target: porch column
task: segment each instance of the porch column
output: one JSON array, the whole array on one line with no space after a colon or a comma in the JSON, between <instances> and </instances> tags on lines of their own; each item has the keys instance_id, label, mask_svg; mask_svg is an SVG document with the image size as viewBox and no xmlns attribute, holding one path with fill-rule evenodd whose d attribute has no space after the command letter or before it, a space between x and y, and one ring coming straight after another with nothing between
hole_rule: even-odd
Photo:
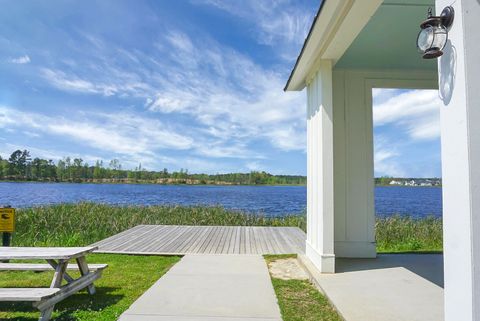
<instances>
[{"instance_id":1,"label":"porch column","mask_svg":"<svg viewBox=\"0 0 480 321\"><path fill-rule=\"evenodd\" d=\"M440 13L445 6L452 5L455 11L455 19L449 34L449 40L442 56L439 60L439 92L444 104L441 109L442 170L443 182L444 259L445 297L445 320L480 321L480 119L480 65L478 53L480 52L480 35L478 25L478 17L480 17L480 4L478 0L436 0L436 12Z\"/></svg>"},{"instance_id":2,"label":"porch column","mask_svg":"<svg viewBox=\"0 0 480 321\"><path fill-rule=\"evenodd\" d=\"M373 129L371 89L366 87L367 73L353 70L333 70L334 137L334 252L337 258L376 258L375 229L374 188Z\"/></svg>"},{"instance_id":3,"label":"porch column","mask_svg":"<svg viewBox=\"0 0 480 321\"><path fill-rule=\"evenodd\" d=\"M322 273L333 273L335 269L334 242L334 233L333 162L333 114L332 91L332 63L328 60L321 60L318 69L307 86L307 165L307 230L306 255Z\"/></svg>"}]
</instances>

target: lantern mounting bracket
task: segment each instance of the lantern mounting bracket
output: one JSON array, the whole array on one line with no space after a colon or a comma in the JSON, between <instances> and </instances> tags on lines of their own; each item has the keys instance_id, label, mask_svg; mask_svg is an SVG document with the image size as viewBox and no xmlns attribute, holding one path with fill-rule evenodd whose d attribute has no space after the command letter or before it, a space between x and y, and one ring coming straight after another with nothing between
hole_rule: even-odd
<instances>
[{"instance_id":1,"label":"lantern mounting bracket","mask_svg":"<svg viewBox=\"0 0 480 321\"><path fill-rule=\"evenodd\" d=\"M453 23L454 17L454 10L452 6L446 6L442 11L440 15L441 16L433 16L431 6L428 10L428 15L427 19L420 24L420 27L423 29L427 27L428 26L434 26L443 25L449 31Z\"/></svg>"}]
</instances>

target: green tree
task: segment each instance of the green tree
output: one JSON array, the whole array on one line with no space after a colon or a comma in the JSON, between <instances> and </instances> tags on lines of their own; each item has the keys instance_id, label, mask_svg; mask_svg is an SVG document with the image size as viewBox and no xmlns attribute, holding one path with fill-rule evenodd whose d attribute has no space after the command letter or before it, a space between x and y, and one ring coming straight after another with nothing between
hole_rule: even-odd
<instances>
[{"instance_id":1,"label":"green tree","mask_svg":"<svg viewBox=\"0 0 480 321\"><path fill-rule=\"evenodd\" d=\"M71 176L73 179L78 181L79 180L83 177L83 160L80 158L75 158L73 161L73 163L71 171Z\"/></svg>"},{"instance_id":2,"label":"green tree","mask_svg":"<svg viewBox=\"0 0 480 321\"><path fill-rule=\"evenodd\" d=\"M45 165L40 158L37 157L33 159L33 160L31 163L31 175L33 179L37 179L42 178L42 164L43 166Z\"/></svg>"},{"instance_id":3,"label":"green tree","mask_svg":"<svg viewBox=\"0 0 480 321\"><path fill-rule=\"evenodd\" d=\"M56 174L57 178L61 181L65 180L67 176L66 169L66 164L64 160L59 160L57 164L56 170Z\"/></svg>"},{"instance_id":4,"label":"green tree","mask_svg":"<svg viewBox=\"0 0 480 321\"><path fill-rule=\"evenodd\" d=\"M389 185L392 180L392 177L387 176L383 176L379 178L379 184L382 185Z\"/></svg>"},{"instance_id":5,"label":"green tree","mask_svg":"<svg viewBox=\"0 0 480 321\"><path fill-rule=\"evenodd\" d=\"M112 161L111 159L109 166L111 170L111 178L120 178L120 175L121 165L118 159L113 159Z\"/></svg>"},{"instance_id":6,"label":"green tree","mask_svg":"<svg viewBox=\"0 0 480 321\"><path fill-rule=\"evenodd\" d=\"M8 160L0 158L0 179L7 179L70 181L82 181L93 178L97 179L108 178L153 181L163 178L175 178L178 183L186 183L188 179L193 179L201 182L205 184L212 183L251 184L306 184L306 176L272 175L263 171L253 171L249 173L199 174L190 174L187 169L181 169L170 174L166 168L161 171L148 171L140 164L133 170L123 170L119 160L115 159L110 162L108 168L104 167L103 161L97 161L94 166L90 166L80 158L71 159L70 157L65 157L56 164L51 160L47 160L36 157L31 161L30 154L27 150L17 150L13 152ZM388 183L391 178L385 177L375 179L375 183Z\"/></svg>"},{"instance_id":7,"label":"green tree","mask_svg":"<svg viewBox=\"0 0 480 321\"><path fill-rule=\"evenodd\" d=\"M30 153L26 150L20 151L22 150L15 150L11 155L9 159L10 169L10 173L11 175L20 176L27 176L27 167L28 163L30 160Z\"/></svg>"},{"instance_id":8,"label":"green tree","mask_svg":"<svg viewBox=\"0 0 480 321\"><path fill-rule=\"evenodd\" d=\"M93 178L96 179L100 179L104 178L103 167L103 161L101 161L97 160L94 169L93 174Z\"/></svg>"},{"instance_id":9,"label":"green tree","mask_svg":"<svg viewBox=\"0 0 480 321\"><path fill-rule=\"evenodd\" d=\"M169 173L167 168L164 168L162 172L161 173L161 177L163 178L167 178L169 177Z\"/></svg>"},{"instance_id":10,"label":"green tree","mask_svg":"<svg viewBox=\"0 0 480 321\"><path fill-rule=\"evenodd\" d=\"M66 157L64 160L65 166L65 178L63 178L71 181L73 177L73 175L72 171L73 171L71 158L70 157Z\"/></svg>"},{"instance_id":11,"label":"green tree","mask_svg":"<svg viewBox=\"0 0 480 321\"><path fill-rule=\"evenodd\" d=\"M53 180L57 180L56 166L55 165L53 161L54 160L48 160L44 178Z\"/></svg>"},{"instance_id":12,"label":"green tree","mask_svg":"<svg viewBox=\"0 0 480 321\"><path fill-rule=\"evenodd\" d=\"M6 178L9 174L9 164L8 160L4 159L3 160L0 156L0 177L2 178Z\"/></svg>"}]
</instances>

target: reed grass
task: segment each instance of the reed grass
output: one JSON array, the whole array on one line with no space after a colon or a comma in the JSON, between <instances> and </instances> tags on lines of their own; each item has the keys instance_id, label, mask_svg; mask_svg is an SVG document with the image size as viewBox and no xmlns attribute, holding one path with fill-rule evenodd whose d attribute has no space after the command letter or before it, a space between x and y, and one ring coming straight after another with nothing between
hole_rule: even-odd
<instances>
[{"instance_id":1,"label":"reed grass","mask_svg":"<svg viewBox=\"0 0 480 321\"><path fill-rule=\"evenodd\" d=\"M423 218L414 218L406 216L395 215L390 217L381 218L377 218L376 223L376 239L378 252L440 252L443 248L443 227L441 218L431 216Z\"/></svg>"},{"instance_id":2,"label":"reed grass","mask_svg":"<svg viewBox=\"0 0 480 321\"><path fill-rule=\"evenodd\" d=\"M31 208L17 210L17 228L12 242L14 246L84 246L95 242L141 224L182 225L253 226L297 226L305 230L305 216L287 216L277 218L245 213L217 206L115 206L92 203L80 203L78 204L65 204Z\"/></svg>"},{"instance_id":3,"label":"reed grass","mask_svg":"<svg viewBox=\"0 0 480 321\"><path fill-rule=\"evenodd\" d=\"M82 246L90 244L140 224L242 226L296 226L306 231L306 215L289 215L281 217L270 217L226 209L220 206L116 206L91 203L80 203L78 204L65 204L31 208L17 210L17 228L13 238L13 246ZM426 252L442 250L442 222L440 218L430 217L422 219L400 216L394 216L386 218L376 218L376 239L378 252L404 252L421 251Z\"/></svg>"}]
</instances>

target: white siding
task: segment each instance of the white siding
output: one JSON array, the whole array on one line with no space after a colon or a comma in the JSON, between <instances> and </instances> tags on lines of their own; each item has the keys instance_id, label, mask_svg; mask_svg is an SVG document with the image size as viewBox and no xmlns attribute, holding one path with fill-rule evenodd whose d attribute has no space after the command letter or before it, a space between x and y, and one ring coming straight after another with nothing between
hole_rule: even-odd
<instances>
[{"instance_id":1,"label":"white siding","mask_svg":"<svg viewBox=\"0 0 480 321\"><path fill-rule=\"evenodd\" d=\"M452 5L455 10L455 19L449 34L449 41L443 55L439 60L439 86L444 105L441 110L442 162L443 194L445 297L445 320L450 321L458 320L473 321L480 321L480 126L480 65L478 53L480 52L480 35L478 31L478 19L480 15L480 3L476 0L453 1L449 0L436 0L436 11L440 13L445 6Z\"/></svg>"}]
</instances>

